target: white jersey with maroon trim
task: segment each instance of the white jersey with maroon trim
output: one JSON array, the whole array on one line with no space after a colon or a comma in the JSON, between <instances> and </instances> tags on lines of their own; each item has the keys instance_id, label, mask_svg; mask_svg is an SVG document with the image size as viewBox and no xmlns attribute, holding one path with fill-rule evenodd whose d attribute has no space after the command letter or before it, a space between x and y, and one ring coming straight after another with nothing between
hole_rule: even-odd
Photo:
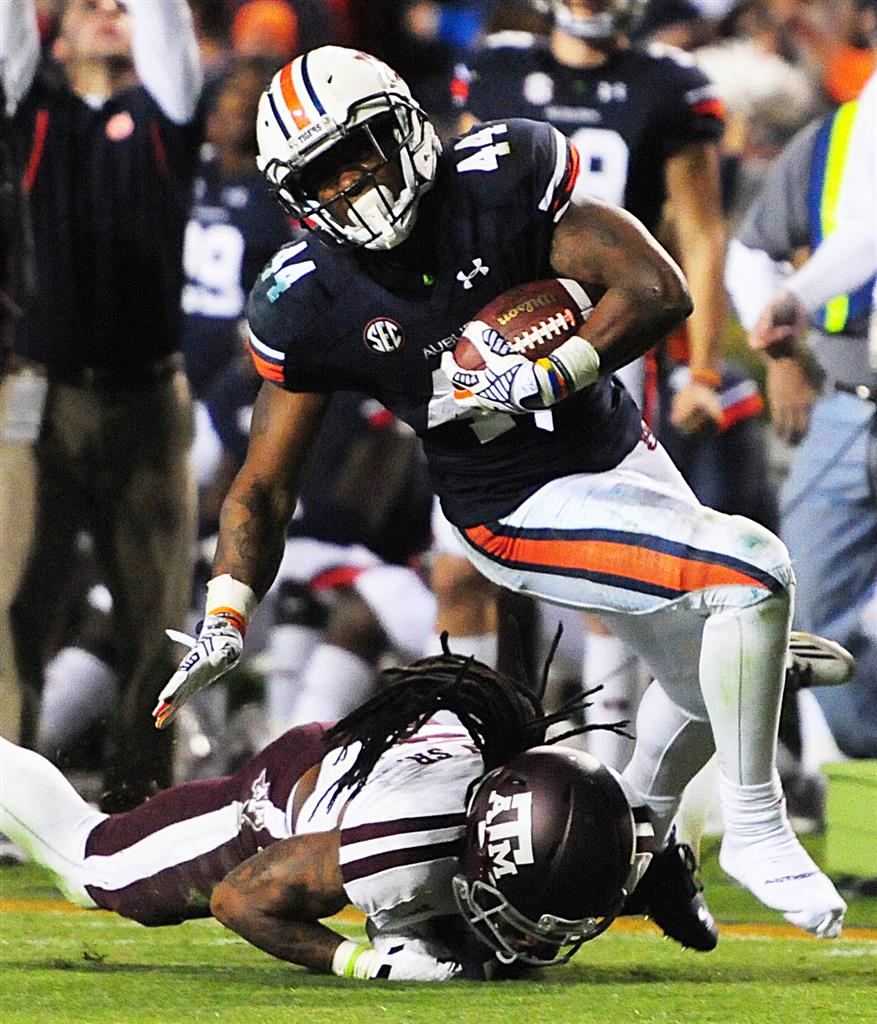
<instances>
[{"instance_id":1,"label":"white jersey with maroon trim","mask_svg":"<svg viewBox=\"0 0 877 1024\"><path fill-rule=\"evenodd\" d=\"M457 912L451 887L464 830L466 792L470 783L482 773L482 759L469 734L453 715L443 713L436 716L415 735L396 744L382 756L361 790L352 797L342 791L329 808L330 790L355 760L358 744L324 756L315 790L304 804L296 822L296 833L316 832L341 827L340 863L345 890L351 902L365 913L378 929L402 933L424 920Z\"/></svg>"}]
</instances>

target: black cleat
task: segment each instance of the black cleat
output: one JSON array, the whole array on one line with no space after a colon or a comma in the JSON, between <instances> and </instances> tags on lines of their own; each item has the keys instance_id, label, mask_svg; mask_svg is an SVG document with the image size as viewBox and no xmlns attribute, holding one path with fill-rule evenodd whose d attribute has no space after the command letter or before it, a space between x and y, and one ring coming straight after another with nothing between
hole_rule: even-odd
<instances>
[{"instance_id":1,"label":"black cleat","mask_svg":"<svg viewBox=\"0 0 877 1024\"><path fill-rule=\"evenodd\" d=\"M705 952L713 950L718 942L718 929L702 894L703 887L696 875L696 859L690 846L675 842L675 832L671 832L666 849L654 855L643 877L625 903L623 915L645 915L655 922L665 934L687 948Z\"/></svg>"}]
</instances>

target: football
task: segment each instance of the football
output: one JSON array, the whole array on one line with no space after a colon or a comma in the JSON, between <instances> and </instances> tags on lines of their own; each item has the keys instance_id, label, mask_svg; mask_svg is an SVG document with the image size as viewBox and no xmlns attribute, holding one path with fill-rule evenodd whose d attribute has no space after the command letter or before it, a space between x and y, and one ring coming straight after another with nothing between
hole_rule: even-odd
<instances>
[{"instance_id":1,"label":"football","mask_svg":"<svg viewBox=\"0 0 877 1024\"><path fill-rule=\"evenodd\" d=\"M467 329L476 324L485 324L499 332L513 350L532 361L548 355L582 327L592 307L592 302L580 284L572 279L558 278L526 283L513 287L491 301L476 314L464 330L454 349L454 360L462 369L480 370L485 364L477 348L466 336Z\"/></svg>"}]
</instances>

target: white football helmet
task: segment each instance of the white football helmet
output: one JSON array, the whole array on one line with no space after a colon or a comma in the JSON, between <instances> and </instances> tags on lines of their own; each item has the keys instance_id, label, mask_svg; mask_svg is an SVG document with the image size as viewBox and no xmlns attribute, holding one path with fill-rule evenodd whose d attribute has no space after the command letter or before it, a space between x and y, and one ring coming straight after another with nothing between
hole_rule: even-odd
<instances>
[{"instance_id":1,"label":"white football helmet","mask_svg":"<svg viewBox=\"0 0 877 1024\"><path fill-rule=\"evenodd\" d=\"M647 4L647 0L593 0L587 5L594 13L588 14L574 12L567 0L533 0L533 6L541 13L551 17L556 28L563 32L581 39L598 41L607 40L629 33L641 17Z\"/></svg>"},{"instance_id":2,"label":"white football helmet","mask_svg":"<svg viewBox=\"0 0 877 1024\"><path fill-rule=\"evenodd\" d=\"M434 182L440 146L433 127L404 82L387 64L361 51L326 45L298 57L278 72L260 100L257 123L258 165L280 203L292 215L328 243L347 248L390 249L402 242L412 230L419 200ZM361 171L353 185L333 192L330 199L319 200L320 189L335 181L342 170L352 168ZM378 177L387 166L396 168L397 195L385 174Z\"/></svg>"}]
</instances>

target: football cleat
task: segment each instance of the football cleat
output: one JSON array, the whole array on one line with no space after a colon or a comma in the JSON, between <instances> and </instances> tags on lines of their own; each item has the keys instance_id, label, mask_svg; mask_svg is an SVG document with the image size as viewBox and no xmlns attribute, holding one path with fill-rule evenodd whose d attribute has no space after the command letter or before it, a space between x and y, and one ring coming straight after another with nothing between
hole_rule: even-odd
<instances>
[{"instance_id":1,"label":"football cleat","mask_svg":"<svg viewBox=\"0 0 877 1024\"><path fill-rule=\"evenodd\" d=\"M786 667L786 688L790 691L817 686L834 686L843 684L851 678L855 668L855 660L852 654L839 644L820 636L805 632L793 631L790 635Z\"/></svg>"},{"instance_id":2,"label":"football cleat","mask_svg":"<svg viewBox=\"0 0 877 1024\"><path fill-rule=\"evenodd\" d=\"M645 915L655 922L665 934L687 948L705 952L713 950L718 942L718 932L715 921L703 896L703 887L696 874L696 858L690 846L676 842L674 828L664 850L654 855L640 882L626 901L622 915Z\"/></svg>"}]
</instances>

